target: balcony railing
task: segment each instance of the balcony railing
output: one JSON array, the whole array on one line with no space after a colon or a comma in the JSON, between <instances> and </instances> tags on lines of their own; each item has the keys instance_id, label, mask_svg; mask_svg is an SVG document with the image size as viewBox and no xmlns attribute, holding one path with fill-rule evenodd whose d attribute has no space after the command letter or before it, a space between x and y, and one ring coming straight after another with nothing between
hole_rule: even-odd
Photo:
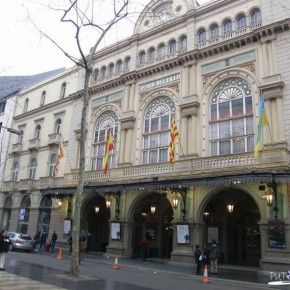
<instances>
[{"instance_id":1,"label":"balcony railing","mask_svg":"<svg viewBox=\"0 0 290 290\"><path fill-rule=\"evenodd\" d=\"M12 153L20 153L22 150L22 144L20 143L15 143L17 144L12 144Z\"/></svg>"},{"instance_id":2,"label":"balcony railing","mask_svg":"<svg viewBox=\"0 0 290 290\"><path fill-rule=\"evenodd\" d=\"M29 145L28 145L30 150L37 149L40 147L40 139L37 138L29 140Z\"/></svg>"},{"instance_id":3,"label":"balcony railing","mask_svg":"<svg viewBox=\"0 0 290 290\"><path fill-rule=\"evenodd\" d=\"M37 189L39 187L38 182L38 180L27 179L23 179L19 181L20 187L19 186L20 190L20 191L27 192L31 192L33 190Z\"/></svg>"},{"instance_id":4,"label":"balcony railing","mask_svg":"<svg viewBox=\"0 0 290 290\"><path fill-rule=\"evenodd\" d=\"M20 187L20 186L19 182L13 181L5 181L4 180L3 185L2 191L5 192L9 192L18 191Z\"/></svg>"},{"instance_id":5,"label":"balcony railing","mask_svg":"<svg viewBox=\"0 0 290 290\"><path fill-rule=\"evenodd\" d=\"M54 134L49 134L48 137L49 137L48 144L51 145L59 144L61 141L61 134L59 133L52 133Z\"/></svg>"}]
</instances>

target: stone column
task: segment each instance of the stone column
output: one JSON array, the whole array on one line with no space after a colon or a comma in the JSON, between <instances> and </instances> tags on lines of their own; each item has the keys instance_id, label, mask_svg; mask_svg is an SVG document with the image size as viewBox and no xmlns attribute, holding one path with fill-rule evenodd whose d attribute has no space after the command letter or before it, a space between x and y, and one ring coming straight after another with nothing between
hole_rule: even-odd
<instances>
[{"instance_id":1,"label":"stone column","mask_svg":"<svg viewBox=\"0 0 290 290\"><path fill-rule=\"evenodd\" d=\"M135 92L136 84L134 83L132 83L130 87L130 93L129 106L128 104L129 110L134 110L135 104L136 99L135 101L136 96Z\"/></svg>"},{"instance_id":2,"label":"stone column","mask_svg":"<svg viewBox=\"0 0 290 290\"><path fill-rule=\"evenodd\" d=\"M125 148L126 132L126 130L125 129L121 129L121 135L120 146L120 150L118 154L118 163L122 163L124 162Z\"/></svg>"},{"instance_id":3,"label":"stone column","mask_svg":"<svg viewBox=\"0 0 290 290\"><path fill-rule=\"evenodd\" d=\"M180 144L182 155L184 155L188 154L187 137L186 139L188 130L187 127L188 117L186 116L182 116L181 114L181 129Z\"/></svg>"},{"instance_id":4,"label":"stone column","mask_svg":"<svg viewBox=\"0 0 290 290\"><path fill-rule=\"evenodd\" d=\"M267 46L268 45L264 42L261 43L262 47L262 59L264 60L268 60ZM268 61L264 61L262 62L263 64L263 76L268 76L269 74L269 72Z\"/></svg>"},{"instance_id":5,"label":"stone column","mask_svg":"<svg viewBox=\"0 0 290 290\"><path fill-rule=\"evenodd\" d=\"M130 84L127 84L125 87L125 92L123 104L123 112L125 112L129 110L130 94Z\"/></svg>"},{"instance_id":6,"label":"stone column","mask_svg":"<svg viewBox=\"0 0 290 290\"><path fill-rule=\"evenodd\" d=\"M283 114L280 113L283 112L282 103L282 97L278 97L277 99L276 97L276 104L277 122L278 126L277 130L278 134L278 140L276 141L282 142L280 141L284 142L285 141L284 128Z\"/></svg>"},{"instance_id":7,"label":"stone column","mask_svg":"<svg viewBox=\"0 0 290 290\"><path fill-rule=\"evenodd\" d=\"M125 163L130 163L132 162L131 157L132 149L131 151L132 145L131 147L132 141L132 135L133 131L131 128L126 131L126 140L125 144L126 142L125 153L125 160L124 158Z\"/></svg>"}]
</instances>

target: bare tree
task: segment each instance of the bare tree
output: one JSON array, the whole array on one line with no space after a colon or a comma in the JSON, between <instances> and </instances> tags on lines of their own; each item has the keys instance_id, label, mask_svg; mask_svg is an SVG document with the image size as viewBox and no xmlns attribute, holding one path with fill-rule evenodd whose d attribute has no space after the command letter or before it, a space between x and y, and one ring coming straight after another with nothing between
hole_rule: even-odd
<instances>
[{"instance_id":1,"label":"bare tree","mask_svg":"<svg viewBox=\"0 0 290 290\"><path fill-rule=\"evenodd\" d=\"M54 9L62 12L61 22L71 24L74 29L74 35L78 52L80 55L79 59L75 57L62 48L60 44L47 34L38 28L31 19L30 19L39 32L53 43L71 60L78 66L84 69L83 103L81 119L81 123L79 175L77 190L73 197L73 214L74 219L72 237L72 242L71 276L78 277L79 273L79 246L80 224L81 201L81 197L83 190L84 183L85 161L86 124L89 96L89 88L90 78L92 74L94 61L94 56L97 49L104 37L114 25L128 15L128 7L131 0L116 0L112 1L114 16L104 24L97 24L94 18L94 14L97 8L96 4L96 0L86 1L72 0L68 0L69 4L67 8L63 9ZM98 36L93 40L93 44L88 55L85 54L82 44L81 37L81 32L86 28L92 28L98 31ZM100 16L99 20L104 18Z\"/></svg>"}]
</instances>

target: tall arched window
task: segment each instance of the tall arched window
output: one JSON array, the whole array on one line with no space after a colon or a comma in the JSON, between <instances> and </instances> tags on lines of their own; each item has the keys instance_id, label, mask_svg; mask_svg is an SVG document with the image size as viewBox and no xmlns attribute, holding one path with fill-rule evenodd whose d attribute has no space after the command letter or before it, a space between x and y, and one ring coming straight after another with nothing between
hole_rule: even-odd
<instances>
[{"instance_id":1,"label":"tall arched window","mask_svg":"<svg viewBox=\"0 0 290 290\"><path fill-rule=\"evenodd\" d=\"M169 151L168 153L170 131L172 119L175 113L175 106L173 101L168 97L165 96L154 99L148 106L145 111L143 132L142 143L142 164L149 164L156 163L167 162L169 158Z\"/></svg>"},{"instance_id":2,"label":"tall arched window","mask_svg":"<svg viewBox=\"0 0 290 290\"><path fill-rule=\"evenodd\" d=\"M33 179L35 179L37 166L37 162L35 158L34 157L31 161L29 172L29 179L35 180Z\"/></svg>"},{"instance_id":3,"label":"tall arched window","mask_svg":"<svg viewBox=\"0 0 290 290\"><path fill-rule=\"evenodd\" d=\"M55 133L56 133L60 134L61 132L61 127L62 123L61 119L57 119L55 123Z\"/></svg>"},{"instance_id":4,"label":"tall arched window","mask_svg":"<svg viewBox=\"0 0 290 290\"><path fill-rule=\"evenodd\" d=\"M237 28L238 30L246 28L246 17L243 15L239 15L237 19Z\"/></svg>"},{"instance_id":5,"label":"tall arched window","mask_svg":"<svg viewBox=\"0 0 290 290\"><path fill-rule=\"evenodd\" d=\"M187 38L186 36L182 36L180 39L179 43L180 51L186 51L187 49Z\"/></svg>"},{"instance_id":6,"label":"tall arched window","mask_svg":"<svg viewBox=\"0 0 290 290\"><path fill-rule=\"evenodd\" d=\"M41 107L44 106L45 102L46 95L46 91L43 91L41 96L41 100L40 105Z\"/></svg>"},{"instance_id":7,"label":"tall arched window","mask_svg":"<svg viewBox=\"0 0 290 290\"><path fill-rule=\"evenodd\" d=\"M106 66L103 66L101 69L101 79L105 79L106 77L107 71Z\"/></svg>"},{"instance_id":8,"label":"tall arched window","mask_svg":"<svg viewBox=\"0 0 290 290\"><path fill-rule=\"evenodd\" d=\"M66 83L64 82L61 87L61 90L60 99L63 99L65 97L66 89Z\"/></svg>"},{"instance_id":9,"label":"tall arched window","mask_svg":"<svg viewBox=\"0 0 290 290\"><path fill-rule=\"evenodd\" d=\"M240 78L232 78L224 81L217 85L211 94L210 103L210 151L211 156L254 151L254 137L253 112L252 95L250 85L244 80Z\"/></svg>"},{"instance_id":10,"label":"tall arched window","mask_svg":"<svg viewBox=\"0 0 290 290\"><path fill-rule=\"evenodd\" d=\"M211 39L215 39L218 38L219 34L219 29L217 24L216 24L212 26L211 25L210 33Z\"/></svg>"},{"instance_id":11,"label":"tall arched window","mask_svg":"<svg viewBox=\"0 0 290 290\"><path fill-rule=\"evenodd\" d=\"M50 159L49 170L49 176L54 176L55 174L55 167L57 158L57 154L53 154Z\"/></svg>"},{"instance_id":12,"label":"tall arched window","mask_svg":"<svg viewBox=\"0 0 290 290\"><path fill-rule=\"evenodd\" d=\"M171 40L169 43L168 51L170 55L174 55L176 52L176 42L175 40Z\"/></svg>"},{"instance_id":13,"label":"tall arched window","mask_svg":"<svg viewBox=\"0 0 290 290\"><path fill-rule=\"evenodd\" d=\"M41 125L37 125L35 129L35 139L40 139L41 133Z\"/></svg>"},{"instance_id":14,"label":"tall arched window","mask_svg":"<svg viewBox=\"0 0 290 290\"><path fill-rule=\"evenodd\" d=\"M17 161L15 161L13 166L12 173L12 181L17 181L18 177L19 169L19 162Z\"/></svg>"},{"instance_id":15,"label":"tall arched window","mask_svg":"<svg viewBox=\"0 0 290 290\"><path fill-rule=\"evenodd\" d=\"M18 220L18 227L17 231L24 234L27 234L29 220L29 216L30 212L31 201L29 196L26 196L22 199L19 211Z\"/></svg>"},{"instance_id":16,"label":"tall arched window","mask_svg":"<svg viewBox=\"0 0 290 290\"><path fill-rule=\"evenodd\" d=\"M206 40L206 33L205 29L201 29L198 34L198 40L201 44L201 42L205 42Z\"/></svg>"},{"instance_id":17,"label":"tall arched window","mask_svg":"<svg viewBox=\"0 0 290 290\"><path fill-rule=\"evenodd\" d=\"M165 57L165 44L160 44L158 48L158 58L161 59Z\"/></svg>"},{"instance_id":18,"label":"tall arched window","mask_svg":"<svg viewBox=\"0 0 290 290\"><path fill-rule=\"evenodd\" d=\"M28 110L29 99L27 98L24 103L23 113L27 112Z\"/></svg>"},{"instance_id":19,"label":"tall arched window","mask_svg":"<svg viewBox=\"0 0 290 290\"><path fill-rule=\"evenodd\" d=\"M114 65L112 62L109 66L108 76L111 77L113 77L114 73Z\"/></svg>"},{"instance_id":20,"label":"tall arched window","mask_svg":"<svg viewBox=\"0 0 290 290\"><path fill-rule=\"evenodd\" d=\"M39 217L38 222L37 231L45 232L48 237L49 232L51 215L52 200L50 197L44 196L41 201L39 209Z\"/></svg>"},{"instance_id":21,"label":"tall arched window","mask_svg":"<svg viewBox=\"0 0 290 290\"><path fill-rule=\"evenodd\" d=\"M97 81L98 81L99 77L99 69L95 69L94 72L94 80Z\"/></svg>"},{"instance_id":22,"label":"tall arched window","mask_svg":"<svg viewBox=\"0 0 290 290\"><path fill-rule=\"evenodd\" d=\"M119 60L117 63L117 74L121 74L122 72L122 60Z\"/></svg>"},{"instance_id":23,"label":"tall arched window","mask_svg":"<svg viewBox=\"0 0 290 290\"><path fill-rule=\"evenodd\" d=\"M94 138L92 149L92 157L91 170L99 170L103 169L103 161L107 139L108 129L109 128L112 135L114 145L114 150L110 151L109 154L108 168L114 168L116 165L116 155L115 157L116 151L116 145L118 126L118 119L115 113L111 111L107 111L102 114L98 119L96 123L95 129Z\"/></svg>"},{"instance_id":24,"label":"tall arched window","mask_svg":"<svg viewBox=\"0 0 290 290\"><path fill-rule=\"evenodd\" d=\"M124 68L126 72L130 71L130 64L131 60L130 57L127 57L125 60L125 68Z\"/></svg>"},{"instance_id":25,"label":"tall arched window","mask_svg":"<svg viewBox=\"0 0 290 290\"><path fill-rule=\"evenodd\" d=\"M144 65L145 63L145 52L143 51L139 53L139 63L140 65Z\"/></svg>"},{"instance_id":26,"label":"tall arched window","mask_svg":"<svg viewBox=\"0 0 290 290\"><path fill-rule=\"evenodd\" d=\"M251 24L253 25L262 23L261 22L261 11L259 10L254 10L256 11L252 12L251 17Z\"/></svg>"},{"instance_id":27,"label":"tall arched window","mask_svg":"<svg viewBox=\"0 0 290 290\"><path fill-rule=\"evenodd\" d=\"M227 35L232 32L232 21L228 19L224 22L224 35Z\"/></svg>"},{"instance_id":28,"label":"tall arched window","mask_svg":"<svg viewBox=\"0 0 290 290\"><path fill-rule=\"evenodd\" d=\"M155 49L153 46L151 49L150 47L148 54L148 58L149 62L154 62L155 58Z\"/></svg>"},{"instance_id":29,"label":"tall arched window","mask_svg":"<svg viewBox=\"0 0 290 290\"><path fill-rule=\"evenodd\" d=\"M8 196L5 200L3 208L2 218L1 225L1 229L5 229L9 231L10 223L11 214L12 210L12 197L10 196Z\"/></svg>"}]
</instances>

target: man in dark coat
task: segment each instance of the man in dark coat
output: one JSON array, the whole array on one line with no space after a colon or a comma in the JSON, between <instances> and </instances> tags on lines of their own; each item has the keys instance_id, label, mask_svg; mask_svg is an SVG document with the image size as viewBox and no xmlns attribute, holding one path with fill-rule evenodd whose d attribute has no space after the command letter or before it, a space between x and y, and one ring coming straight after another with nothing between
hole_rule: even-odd
<instances>
[{"instance_id":1,"label":"man in dark coat","mask_svg":"<svg viewBox=\"0 0 290 290\"><path fill-rule=\"evenodd\" d=\"M7 231L3 229L1 232L0 237L0 271L5 271L4 266L6 255L7 251L8 252L10 244L11 243L10 240L7 235Z\"/></svg>"},{"instance_id":2,"label":"man in dark coat","mask_svg":"<svg viewBox=\"0 0 290 290\"><path fill-rule=\"evenodd\" d=\"M200 246L198 245L196 245L195 250L195 261L197 265L196 272L197 275L200 275L201 273L201 268L203 259L204 258L200 258L201 256L203 257L202 254L201 249L200 251Z\"/></svg>"}]
</instances>

